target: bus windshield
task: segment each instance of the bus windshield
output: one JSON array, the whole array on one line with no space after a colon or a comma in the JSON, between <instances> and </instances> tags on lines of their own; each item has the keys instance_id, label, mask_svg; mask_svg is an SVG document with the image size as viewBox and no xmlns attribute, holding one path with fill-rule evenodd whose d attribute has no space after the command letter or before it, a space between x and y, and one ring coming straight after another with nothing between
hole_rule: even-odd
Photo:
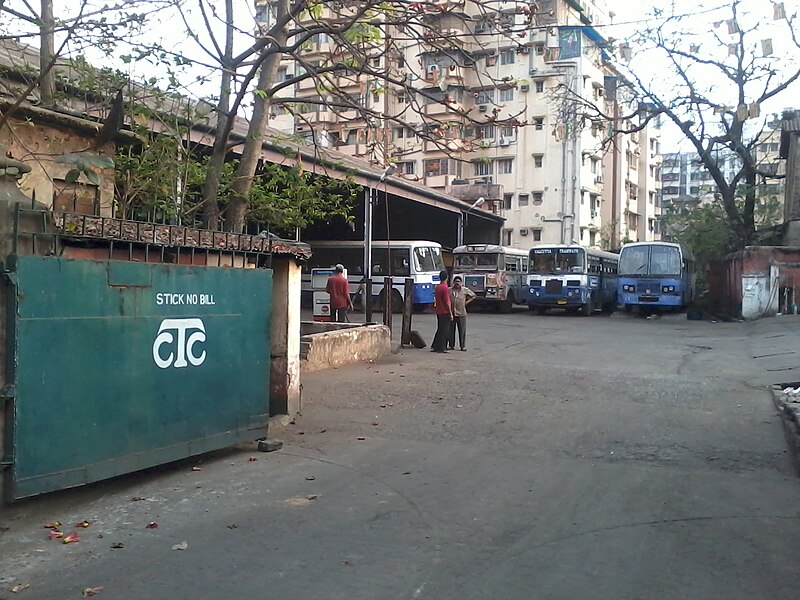
<instances>
[{"instance_id":1,"label":"bus windshield","mask_svg":"<svg viewBox=\"0 0 800 600\"><path fill-rule=\"evenodd\" d=\"M566 272L577 273L582 273L585 267L584 262L584 253L578 248L555 248L551 249L533 249L531 252L531 273L554 274Z\"/></svg>"},{"instance_id":2,"label":"bus windshield","mask_svg":"<svg viewBox=\"0 0 800 600\"><path fill-rule=\"evenodd\" d=\"M623 248L620 256L619 275L642 275L679 276L681 272L681 254L679 248L671 246L634 246Z\"/></svg>"},{"instance_id":3,"label":"bus windshield","mask_svg":"<svg viewBox=\"0 0 800 600\"><path fill-rule=\"evenodd\" d=\"M415 272L439 272L444 269L444 264L440 248L434 247L414 247L414 258Z\"/></svg>"},{"instance_id":4,"label":"bus windshield","mask_svg":"<svg viewBox=\"0 0 800 600\"><path fill-rule=\"evenodd\" d=\"M498 261L499 255L496 253L486 254L488 253L471 253L467 254L459 254L455 255L455 266L461 268L469 268L481 270L496 270L498 267Z\"/></svg>"}]
</instances>

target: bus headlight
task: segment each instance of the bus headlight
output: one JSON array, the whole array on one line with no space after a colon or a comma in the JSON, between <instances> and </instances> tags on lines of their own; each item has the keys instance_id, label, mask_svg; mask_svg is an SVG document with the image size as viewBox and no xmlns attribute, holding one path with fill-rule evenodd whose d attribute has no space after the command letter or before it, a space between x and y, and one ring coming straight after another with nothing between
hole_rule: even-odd
<instances>
[{"instance_id":1,"label":"bus headlight","mask_svg":"<svg viewBox=\"0 0 800 600\"><path fill-rule=\"evenodd\" d=\"M625 284L624 286L623 284L623 291L626 292L634 292L635 290L634 286Z\"/></svg>"},{"instance_id":2,"label":"bus headlight","mask_svg":"<svg viewBox=\"0 0 800 600\"><path fill-rule=\"evenodd\" d=\"M663 286L662 288L662 292L665 293L670 293L675 291L675 287L673 286Z\"/></svg>"}]
</instances>

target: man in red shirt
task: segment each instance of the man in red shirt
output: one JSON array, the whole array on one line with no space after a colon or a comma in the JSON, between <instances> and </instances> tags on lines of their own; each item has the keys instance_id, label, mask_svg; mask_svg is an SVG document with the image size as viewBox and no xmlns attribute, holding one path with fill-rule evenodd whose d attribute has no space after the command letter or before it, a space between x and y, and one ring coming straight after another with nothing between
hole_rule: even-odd
<instances>
[{"instance_id":1,"label":"man in red shirt","mask_svg":"<svg viewBox=\"0 0 800 600\"><path fill-rule=\"evenodd\" d=\"M448 284L448 273L444 269L440 274L440 282L435 289L435 303L437 319L437 330L431 346L432 351L440 353L447 353L446 345L450 335L453 317L453 310L450 291Z\"/></svg>"},{"instance_id":2,"label":"man in red shirt","mask_svg":"<svg viewBox=\"0 0 800 600\"><path fill-rule=\"evenodd\" d=\"M352 300L349 293L349 284L347 278L343 275L344 267L340 263L335 266L335 273L329 277L326 286L326 291L330 297L331 316L333 321L338 322L348 322L346 311L353 308Z\"/></svg>"}]
</instances>

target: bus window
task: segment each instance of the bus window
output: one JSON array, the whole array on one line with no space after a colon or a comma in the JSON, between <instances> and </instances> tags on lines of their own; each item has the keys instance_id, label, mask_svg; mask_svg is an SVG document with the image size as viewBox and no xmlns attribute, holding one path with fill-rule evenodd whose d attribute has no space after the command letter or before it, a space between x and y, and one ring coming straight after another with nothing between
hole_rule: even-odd
<instances>
[{"instance_id":1,"label":"bus window","mask_svg":"<svg viewBox=\"0 0 800 600\"><path fill-rule=\"evenodd\" d=\"M414 268L415 272L434 272L444 270L444 264L440 248L436 247L417 247L413 249L414 263Z\"/></svg>"}]
</instances>

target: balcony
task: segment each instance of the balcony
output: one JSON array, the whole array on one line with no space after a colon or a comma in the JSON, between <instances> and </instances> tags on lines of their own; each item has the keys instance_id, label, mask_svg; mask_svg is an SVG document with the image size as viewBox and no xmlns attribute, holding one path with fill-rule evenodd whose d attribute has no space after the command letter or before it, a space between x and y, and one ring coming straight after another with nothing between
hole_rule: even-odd
<instances>
[{"instance_id":1,"label":"balcony","mask_svg":"<svg viewBox=\"0 0 800 600\"><path fill-rule=\"evenodd\" d=\"M460 114L458 111L463 111L464 108L462 103L453 101L446 104L442 101L435 101L424 105L422 113L427 116L436 117L452 117Z\"/></svg>"},{"instance_id":2,"label":"balcony","mask_svg":"<svg viewBox=\"0 0 800 600\"><path fill-rule=\"evenodd\" d=\"M503 186L498 184L476 183L453 183L456 181L465 181L463 180L455 180L446 186L445 192L449 195L471 203L481 197L485 198L487 201L498 200L502 200L503 190Z\"/></svg>"}]
</instances>

